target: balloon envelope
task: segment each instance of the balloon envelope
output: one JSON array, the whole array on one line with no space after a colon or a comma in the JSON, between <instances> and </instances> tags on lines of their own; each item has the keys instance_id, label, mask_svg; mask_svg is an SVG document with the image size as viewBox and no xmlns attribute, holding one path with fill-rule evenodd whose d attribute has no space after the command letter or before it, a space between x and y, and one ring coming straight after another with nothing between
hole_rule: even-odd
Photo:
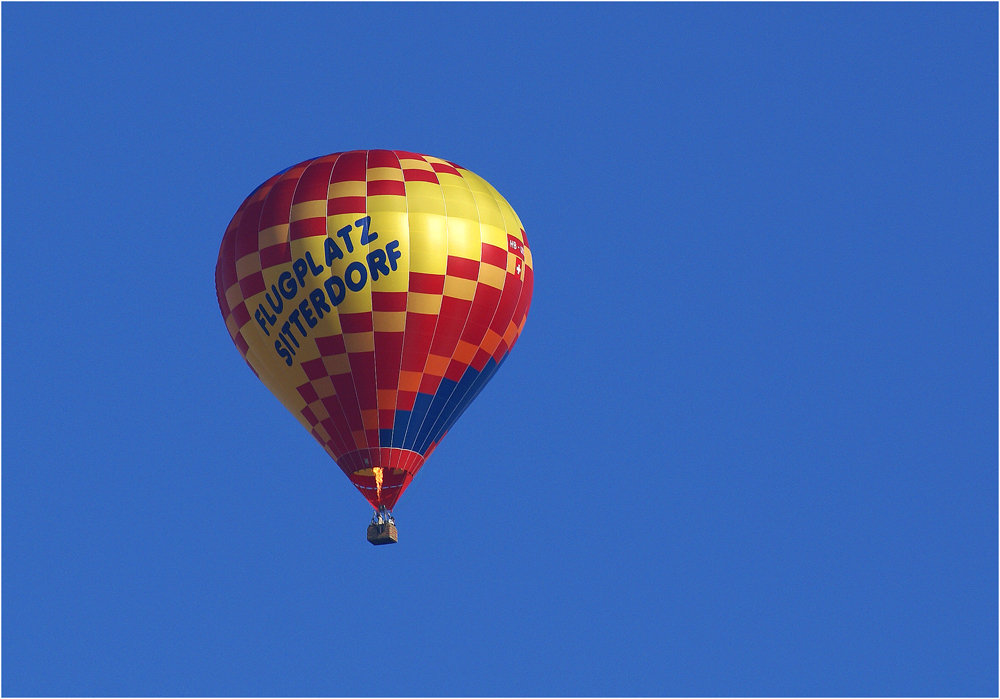
<instances>
[{"instance_id":1,"label":"balloon envelope","mask_svg":"<svg viewBox=\"0 0 1000 699\"><path fill-rule=\"evenodd\" d=\"M533 289L532 258L520 220L505 199L483 179L454 163L406 151L373 150L338 153L305 161L268 179L243 202L224 234L216 270L217 297L229 334L250 368L323 447L373 506L392 508L435 447L505 359L524 327Z\"/></svg>"}]
</instances>

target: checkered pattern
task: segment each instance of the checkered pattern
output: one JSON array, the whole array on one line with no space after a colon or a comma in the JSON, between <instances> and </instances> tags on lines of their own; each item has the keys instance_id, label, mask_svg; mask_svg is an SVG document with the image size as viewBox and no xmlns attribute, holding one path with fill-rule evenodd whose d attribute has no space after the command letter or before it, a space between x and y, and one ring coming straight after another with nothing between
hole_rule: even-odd
<instances>
[{"instance_id":1,"label":"checkered pattern","mask_svg":"<svg viewBox=\"0 0 1000 699\"><path fill-rule=\"evenodd\" d=\"M513 209L486 181L452 162L405 151L374 150L339 153L306 161L272 177L245 200L225 232L216 271L218 302L232 339L251 368L320 443L373 506L393 506L431 452L497 370L524 329L533 286L532 261L524 231ZM359 263L367 265L368 282L318 318L325 283L333 274L344 279ZM376 274L379 251L395 240L392 272ZM289 300L281 290L293 276L303 287ZM378 495L372 467L383 468L382 494ZM342 256L326 258L328 240L336 244ZM279 354L278 348L293 356L290 367Z\"/></svg>"}]
</instances>

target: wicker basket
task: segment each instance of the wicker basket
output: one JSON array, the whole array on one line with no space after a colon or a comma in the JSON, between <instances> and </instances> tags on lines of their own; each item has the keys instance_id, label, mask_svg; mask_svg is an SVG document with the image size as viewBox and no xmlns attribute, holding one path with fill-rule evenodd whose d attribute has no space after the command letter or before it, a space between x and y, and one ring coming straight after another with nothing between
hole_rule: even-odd
<instances>
[{"instance_id":1,"label":"wicker basket","mask_svg":"<svg viewBox=\"0 0 1000 699\"><path fill-rule=\"evenodd\" d=\"M381 524L370 524L367 530L367 540L374 545L379 545L397 543L398 539L397 529L392 522Z\"/></svg>"}]
</instances>

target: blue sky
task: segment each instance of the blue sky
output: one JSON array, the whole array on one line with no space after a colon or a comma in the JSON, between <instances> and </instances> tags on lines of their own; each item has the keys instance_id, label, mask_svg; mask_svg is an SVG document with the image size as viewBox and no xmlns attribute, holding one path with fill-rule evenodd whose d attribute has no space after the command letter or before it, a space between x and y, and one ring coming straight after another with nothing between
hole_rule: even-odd
<instances>
[{"instance_id":1,"label":"blue sky","mask_svg":"<svg viewBox=\"0 0 1000 699\"><path fill-rule=\"evenodd\" d=\"M993 4L646 4L642 5L6 4L2 7L3 595L4 695L947 695L997 695L997 346L997 6ZM250 373L227 336L214 296L214 265L224 228L244 197L271 174L306 158L356 147L410 150L453 160L486 178L512 203L525 225L535 260L535 292L526 330L508 361L439 447L396 509L401 544L374 548L363 537L371 509L314 441Z\"/></svg>"}]
</instances>

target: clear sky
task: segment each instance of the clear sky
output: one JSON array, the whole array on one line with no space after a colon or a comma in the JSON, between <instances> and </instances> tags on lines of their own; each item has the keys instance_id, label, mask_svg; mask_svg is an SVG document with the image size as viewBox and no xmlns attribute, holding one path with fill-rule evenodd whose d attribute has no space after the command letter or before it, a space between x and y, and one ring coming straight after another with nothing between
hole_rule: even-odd
<instances>
[{"instance_id":1,"label":"clear sky","mask_svg":"<svg viewBox=\"0 0 1000 699\"><path fill-rule=\"evenodd\" d=\"M343 4L4 4L2 10L2 623L4 695L996 695L998 688L998 199L998 12L996 4L347 5ZM521 215L535 259L535 291L527 326L511 357L443 442L396 508L400 544L375 548L364 541L371 508L317 444L251 374L230 341L215 301L214 268L224 229L244 197L276 171L316 155L366 147L417 151L454 161L489 180Z\"/></svg>"}]
</instances>

